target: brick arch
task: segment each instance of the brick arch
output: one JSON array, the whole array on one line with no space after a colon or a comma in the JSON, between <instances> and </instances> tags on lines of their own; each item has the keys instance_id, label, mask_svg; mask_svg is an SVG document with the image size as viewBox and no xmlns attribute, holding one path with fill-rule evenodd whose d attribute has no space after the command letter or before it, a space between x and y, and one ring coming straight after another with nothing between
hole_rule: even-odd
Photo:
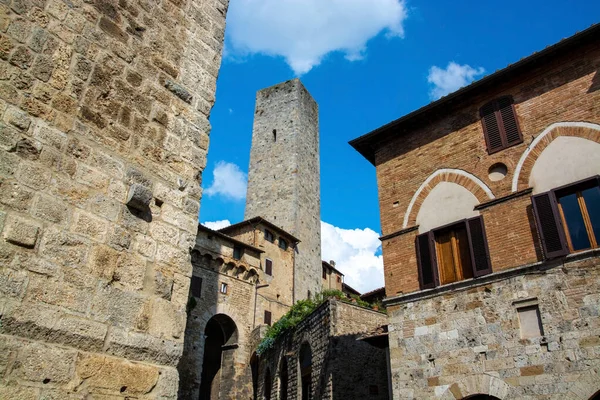
<instances>
[{"instance_id":1,"label":"brick arch","mask_svg":"<svg viewBox=\"0 0 600 400\"><path fill-rule=\"evenodd\" d=\"M600 368L595 368L579 376L576 382L570 387L566 397L565 398L576 400L592 400L594 395L596 395L600 390Z\"/></svg>"},{"instance_id":2,"label":"brick arch","mask_svg":"<svg viewBox=\"0 0 600 400\"><path fill-rule=\"evenodd\" d=\"M471 396L478 395L488 395L498 399L503 400L508 398L512 387L500 378L485 374L479 374L466 377L448 387L441 397L444 400L456 400L465 399Z\"/></svg>"},{"instance_id":3,"label":"brick arch","mask_svg":"<svg viewBox=\"0 0 600 400\"><path fill-rule=\"evenodd\" d=\"M404 216L403 229L416 224L416 218L419 209L425 199L436 185L441 182L449 182L458 184L471 192L481 203L495 198L490 188L482 181L474 175L463 170L455 169L439 169L434 172L422 183L413 196Z\"/></svg>"},{"instance_id":4,"label":"brick arch","mask_svg":"<svg viewBox=\"0 0 600 400\"><path fill-rule=\"evenodd\" d=\"M594 123L582 122L562 122L552 124L542 131L532 142L523 153L516 167L512 183L512 191L514 192L528 188L529 182L529 177L533 167L539 156L554 139L560 136L570 136L584 138L595 142L600 143L600 125Z\"/></svg>"}]
</instances>

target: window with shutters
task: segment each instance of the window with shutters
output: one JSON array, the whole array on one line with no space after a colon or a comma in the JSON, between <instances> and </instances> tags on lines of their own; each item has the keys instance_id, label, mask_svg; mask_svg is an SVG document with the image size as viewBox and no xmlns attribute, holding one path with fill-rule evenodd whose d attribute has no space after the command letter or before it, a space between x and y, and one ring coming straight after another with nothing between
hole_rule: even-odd
<instances>
[{"instance_id":1,"label":"window with shutters","mask_svg":"<svg viewBox=\"0 0 600 400\"><path fill-rule=\"evenodd\" d=\"M506 96L494 100L481 107L480 112L488 153L491 154L512 146L523 142L523 140L516 115L512 97Z\"/></svg>"},{"instance_id":2,"label":"window with shutters","mask_svg":"<svg viewBox=\"0 0 600 400\"><path fill-rule=\"evenodd\" d=\"M532 196L532 201L536 223L544 255L548 259L566 255L566 254L599 247L600 233L600 177L596 176L543 193Z\"/></svg>"},{"instance_id":3,"label":"window with shutters","mask_svg":"<svg viewBox=\"0 0 600 400\"><path fill-rule=\"evenodd\" d=\"M270 327L271 323L271 319L272 315L270 311L265 310L264 313L264 324L269 325Z\"/></svg>"},{"instance_id":4,"label":"window with shutters","mask_svg":"<svg viewBox=\"0 0 600 400\"><path fill-rule=\"evenodd\" d=\"M268 259L266 259L265 262L265 273L268 275L272 276L273 274L273 265L272 260Z\"/></svg>"},{"instance_id":5,"label":"window with shutters","mask_svg":"<svg viewBox=\"0 0 600 400\"><path fill-rule=\"evenodd\" d=\"M478 277L492 272L482 216L478 216L429 231L417 236L416 243L417 257L419 269L419 278L421 290L466 279Z\"/></svg>"}]
</instances>

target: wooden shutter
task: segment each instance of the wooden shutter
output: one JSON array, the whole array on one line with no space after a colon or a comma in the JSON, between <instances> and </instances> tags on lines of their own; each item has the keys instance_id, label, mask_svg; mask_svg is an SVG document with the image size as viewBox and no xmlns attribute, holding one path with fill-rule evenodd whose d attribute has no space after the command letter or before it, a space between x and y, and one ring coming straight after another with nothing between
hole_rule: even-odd
<instances>
[{"instance_id":1,"label":"wooden shutter","mask_svg":"<svg viewBox=\"0 0 600 400\"><path fill-rule=\"evenodd\" d=\"M191 290L192 296L200 298L201 296L202 279L196 276L192 276L191 283Z\"/></svg>"},{"instance_id":2,"label":"wooden shutter","mask_svg":"<svg viewBox=\"0 0 600 400\"><path fill-rule=\"evenodd\" d=\"M467 232L469 241L473 272L473 276L476 278L491 273L492 271L488 245L482 216L477 216L466 221Z\"/></svg>"},{"instance_id":3,"label":"wooden shutter","mask_svg":"<svg viewBox=\"0 0 600 400\"><path fill-rule=\"evenodd\" d=\"M496 111L497 102L494 101L487 104L480 109L480 114L482 121L483 129L489 155L490 154L496 152L504 148L504 145L502 139L502 132L499 120Z\"/></svg>"},{"instance_id":4,"label":"wooden shutter","mask_svg":"<svg viewBox=\"0 0 600 400\"><path fill-rule=\"evenodd\" d=\"M272 260L268 259L266 259L265 262L265 273L269 275L273 275L272 270Z\"/></svg>"},{"instance_id":5,"label":"wooden shutter","mask_svg":"<svg viewBox=\"0 0 600 400\"><path fill-rule=\"evenodd\" d=\"M506 147L523 142L522 137L516 116L512 97L504 97L499 99L498 100L498 112L501 120L505 142L505 147Z\"/></svg>"},{"instance_id":6,"label":"wooden shutter","mask_svg":"<svg viewBox=\"0 0 600 400\"><path fill-rule=\"evenodd\" d=\"M554 192L551 191L532 196L533 207L536 224L541 241L541 245L546 259L558 257L568 254L569 251L564 229L562 223L558 210L557 201Z\"/></svg>"},{"instance_id":7,"label":"wooden shutter","mask_svg":"<svg viewBox=\"0 0 600 400\"><path fill-rule=\"evenodd\" d=\"M435 243L433 233L431 231L417 236L416 241L416 247L417 257L420 288L425 289L432 288L438 285L439 283L435 251Z\"/></svg>"},{"instance_id":8,"label":"wooden shutter","mask_svg":"<svg viewBox=\"0 0 600 400\"><path fill-rule=\"evenodd\" d=\"M270 311L265 310L264 313L264 323L270 326L272 321L271 322L271 317L272 315Z\"/></svg>"}]
</instances>

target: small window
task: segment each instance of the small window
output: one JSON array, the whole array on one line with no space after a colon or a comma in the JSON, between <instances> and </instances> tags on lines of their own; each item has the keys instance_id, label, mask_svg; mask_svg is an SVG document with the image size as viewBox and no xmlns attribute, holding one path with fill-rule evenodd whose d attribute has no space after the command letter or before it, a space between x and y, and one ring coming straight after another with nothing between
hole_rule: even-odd
<instances>
[{"instance_id":1,"label":"small window","mask_svg":"<svg viewBox=\"0 0 600 400\"><path fill-rule=\"evenodd\" d=\"M225 294L229 293L228 292L228 287L227 283L222 282L220 286L220 293Z\"/></svg>"},{"instance_id":2,"label":"small window","mask_svg":"<svg viewBox=\"0 0 600 400\"><path fill-rule=\"evenodd\" d=\"M276 129L273 129L272 134L273 132L273 142L276 142L277 138L277 133Z\"/></svg>"},{"instance_id":3,"label":"small window","mask_svg":"<svg viewBox=\"0 0 600 400\"><path fill-rule=\"evenodd\" d=\"M266 274L271 276L273 275L273 271L272 260L268 259L266 259L265 262L265 272Z\"/></svg>"},{"instance_id":4,"label":"small window","mask_svg":"<svg viewBox=\"0 0 600 400\"><path fill-rule=\"evenodd\" d=\"M196 276L192 276L191 283L191 292L192 296L199 298L201 297L202 280L201 278Z\"/></svg>"},{"instance_id":5,"label":"small window","mask_svg":"<svg viewBox=\"0 0 600 400\"><path fill-rule=\"evenodd\" d=\"M266 240L272 243L274 242L274 236L272 232L268 230L265 230L265 240Z\"/></svg>"},{"instance_id":6,"label":"small window","mask_svg":"<svg viewBox=\"0 0 600 400\"><path fill-rule=\"evenodd\" d=\"M341 276L338 275L337 278L337 282L340 283L341 283Z\"/></svg>"},{"instance_id":7,"label":"small window","mask_svg":"<svg viewBox=\"0 0 600 400\"><path fill-rule=\"evenodd\" d=\"M427 232L418 236L416 240L417 257L419 269L419 278L421 289L433 288L437 286L484 275L492 272L482 216L473 218Z\"/></svg>"},{"instance_id":8,"label":"small window","mask_svg":"<svg viewBox=\"0 0 600 400\"><path fill-rule=\"evenodd\" d=\"M242 258L243 250L240 246L235 245L233 249L233 257L234 259L239 260Z\"/></svg>"},{"instance_id":9,"label":"small window","mask_svg":"<svg viewBox=\"0 0 600 400\"><path fill-rule=\"evenodd\" d=\"M265 310L264 313L264 324L271 326L272 320L271 321L272 315L273 314L269 311Z\"/></svg>"},{"instance_id":10,"label":"small window","mask_svg":"<svg viewBox=\"0 0 600 400\"><path fill-rule=\"evenodd\" d=\"M536 303L535 305L531 305L517 308L518 315L520 327L520 335L522 339L529 338L538 337L543 336L543 330L539 308L539 307Z\"/></svg>"},{"instance_id":11,"label":"small window","mask_svg":"<svg viewBox=\"0 0 600 400\"><path fill-rule=\"evenodd\" d=\"M558 188L551 191L532 196L532 201L537 227L541 240L545 258L553 258L575 252L599 247L598 241L600 237L600 177L596 176L576 183Z\"/></svg>"},{"instance_id":12,"label":"small window","mask_svg":"<svg viewBox=\"0 0 600 400\"><path fill-rule=\"evenodd\" d=\"M288 244L286 240L282 238L279 238L279 247L283 250L287 250L288 246Z\"/></svg>"},{"instance_id":13,"label":"small window","mask_svg":"<svg viewBox=\"0 0 600 400\"><path fill-rule=\"evenodd\" d=\"M324 267L322 267L322 277L323 279L327 279L327 269Z\"/></svg>"},{"instance_id":14,"label":"small window","mask_svg":"<svg viewBox=\"0 0 600 400\"><path fill-rule=\"evenodd\" d=\"M523 140L516 115L513 103L513 98L509 95L492 101L480 108L480 115L488 152L490 154L523 142Z\"/></svg>"}]
</instances>

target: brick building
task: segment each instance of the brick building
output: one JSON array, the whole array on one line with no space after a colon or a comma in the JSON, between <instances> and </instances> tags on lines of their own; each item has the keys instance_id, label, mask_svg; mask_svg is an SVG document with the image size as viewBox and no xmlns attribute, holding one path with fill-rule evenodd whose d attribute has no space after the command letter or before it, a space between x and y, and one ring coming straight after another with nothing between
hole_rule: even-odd
<instances>
[{"instance_id":1,"label":"brick building","mask_svg":"<svg viewBox=\"0 0 600 400\"><path fill-rule=\"evenodd\" d=\"M389 315L389 340L394 398L430 398L461 399L484 394L499 399L525 398L538 399L590 399L600 388L600 261L598 248L600 229L600 25L595 25L355 140L350 143L376 167L381 218L386 298Z\"/></svg>"}]
</instances>

